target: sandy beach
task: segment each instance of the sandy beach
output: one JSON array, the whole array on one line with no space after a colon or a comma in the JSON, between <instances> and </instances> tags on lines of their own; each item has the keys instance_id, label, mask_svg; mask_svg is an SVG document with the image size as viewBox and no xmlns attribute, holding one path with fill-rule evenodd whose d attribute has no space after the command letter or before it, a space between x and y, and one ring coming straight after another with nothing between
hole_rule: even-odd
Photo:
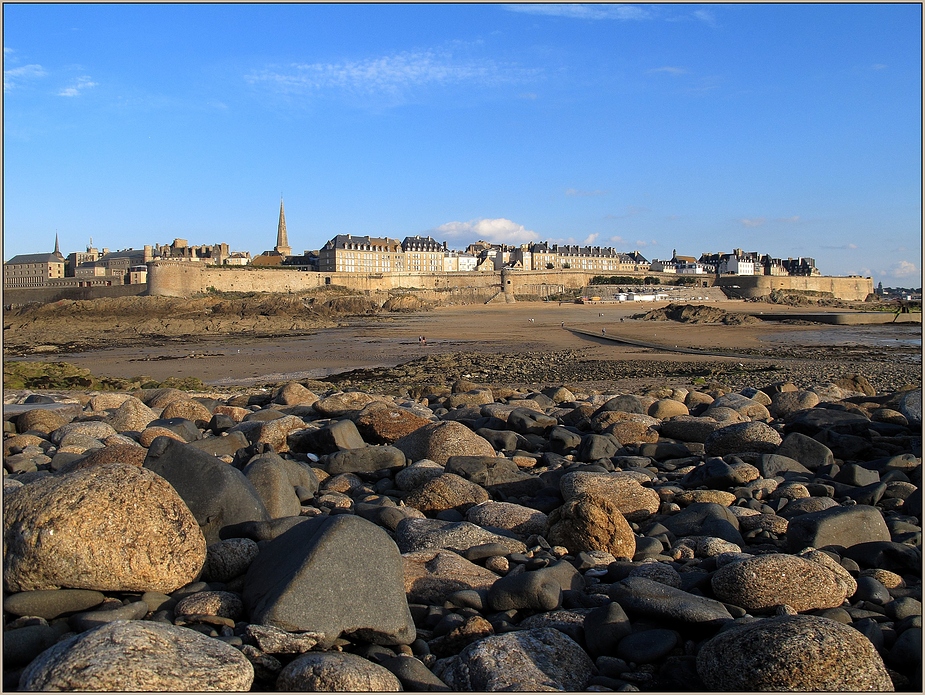
<instances>
[{"instance_id":1,"label":"sandy beach","mask_svg":"<svg viewBox=\"0 0 925 695\"><path fill-rule=\"evenodd\" d=\"M859 341L862 351L878 342L877 336L898 337L906 348L921 350L921 325L853 327L814 324L798 325L769 322L739 326L643 321L630 318L665 303L640 305L545 303L520 302L512 305L499 304L440 307L430 311L354 318L343 321L338 327L318 330L307 335L266 338L222 336L182 337L147 345L55 354L53 359L69 362L99 375L128 378L143 375L156 379L194 376L211 385L243 385L299 379L316 379L353 369L396 366L426 355L467 352L496 355L577 350L586 360L677 361L680 355L597 339L568 330L600 332L659 345L754 353L757 359L777 355L782 345L819 350L821 343L846 346ZM798 308L731 301L709 304L729 312L799 313ZM682 359L694 362L707 358L686 354ZM420 335L426 337L426 345L419 344ZM28 359L50 359L39 354Z\"/></svg>"}]
</instances>

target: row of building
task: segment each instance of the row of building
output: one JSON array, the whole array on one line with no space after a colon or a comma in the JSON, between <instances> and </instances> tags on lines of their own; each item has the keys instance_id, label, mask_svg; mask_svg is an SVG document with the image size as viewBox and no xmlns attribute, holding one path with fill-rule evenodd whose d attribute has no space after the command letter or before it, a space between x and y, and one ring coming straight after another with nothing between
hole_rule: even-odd
<instances>
[{"instance_id":1,"label":"row of building","mask_svg":"<svg viewBox=\"0 0 925 695\"><path fill-rule=\"evenodd\" d=\"M280 267L308 271L378 274L393 272L451 272L496 271L506 268L529 270L576 270L603 275L658 273L685 275L744 275L807 276L820 275L813 258L782 259L734 248L732 253L703 253L700 258L681 256L674 250L671 259L648 261L639 251L621 252L611 247L550 244L543 242L509 245L479 241L458 252L429 236L412 235L402 240L384 237L337 235L318 250L294 255L288 241L284 208L281 200L276 247L252 258L249 252L230 251L227 243L196 246L178 238L168 245L147 245L142 248L113 251L93 248L92 241L85 251L62 256L56 236L53 253L19 255L4 264L4 289L46 287L81 287L146 283L148 262L164 259L228 266Z\"/></svg>"}]
</instances>

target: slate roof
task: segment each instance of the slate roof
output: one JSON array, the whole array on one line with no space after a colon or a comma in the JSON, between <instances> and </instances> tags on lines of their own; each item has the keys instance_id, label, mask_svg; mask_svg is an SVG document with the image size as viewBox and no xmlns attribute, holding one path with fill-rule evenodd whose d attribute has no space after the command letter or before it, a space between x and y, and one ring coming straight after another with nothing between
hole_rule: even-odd
<instances>
[{"instance_id":1,"label":"slate roof","mask_svg":"<svg viewBox=\"0 0 925 695\"><path fill-rule=\"evenodd\" d=\"M40 253L38 254L26 254L18 255L6 262L6 265L21 264L33 264L56 263L64 263L64 259L52 253Z\"/></svg>"}]
</instances>

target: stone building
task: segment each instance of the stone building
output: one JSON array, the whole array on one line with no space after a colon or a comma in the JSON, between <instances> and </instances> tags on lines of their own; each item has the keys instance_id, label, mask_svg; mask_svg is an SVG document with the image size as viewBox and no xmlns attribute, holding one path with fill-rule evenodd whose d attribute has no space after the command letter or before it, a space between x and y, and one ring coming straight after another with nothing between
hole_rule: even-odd
<instances>
[{"instance_id":1,"label":"stone building","mask_svg":"<svg viewBox=\"0 0 925 695\"><path fill-rule=\"evenodd\" d=\"M635 273L648 271L649 263L638 250L627 254L610 247L548 244L547 242L527 244L520 256L523 260L523 268L532 270L573 269L605 274L626 272Z\"/></svg>"},{"instance_id":2,"label":"stone building","mask_svg":"<svg viewBox=\"0 0 925 695\"><path fill-rule=\"evenodd\" d=\"M32 288L45 286L50 279L64 278L65 264L65 257L60 253L57 233L55 239L55 247L53 253L25 254L17 255L4 264L4 289Z\"/></svg>"},{"instance_id":3,"label":"stone building","mask_svg":"<svg viewBox=\"0 0 925 695\"><path fill-rule=\"evenodd\" d=\"M367 273L400 272L405 271L403 245L396 239L365 236L346 235L336 235L319 250L318 267L319 272L350 272ZM442 257L440 271L442 269Z\"/></svg>"},{"instance_id":4,"label":"stone building","mask_svg":"<svg viewBox=\"0 0 925 695\"><path fill-rule=\"evenodd\" d=\"M222 265L232 256L227 243L221 243L210 245L190 246L186 239L177 238L169 245L159 245L154 248L153 253L154 257L169 260L182 260L207 263L217 265Z\"/></svg>"},{"instance_id":5,"label":"stone building","mask_svg":"<svg viewBox=\"0 0 925 695\"><path fill-rule=\"evenodd\" d=\"M436 272L444 270L444 258L447 251L445 242L441 244L429 236L423 238L419 235L412 237L406 237L401 243L401 248L404 255L404 270L408 272Z\"/></svg>"}]
</instances>

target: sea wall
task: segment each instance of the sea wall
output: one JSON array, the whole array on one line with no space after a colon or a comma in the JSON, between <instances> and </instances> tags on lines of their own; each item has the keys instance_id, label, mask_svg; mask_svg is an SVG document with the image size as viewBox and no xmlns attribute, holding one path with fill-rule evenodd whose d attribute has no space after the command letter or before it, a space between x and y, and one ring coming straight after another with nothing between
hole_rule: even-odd
<instances>
[{"instance_id":1,"label":"sea wall","mask_svg":"<svg viewBox=\"0 0 925 695\"><path fill-rule=\"evenodd\" d=\"M857 276L841 277L827 276L799 277L785 276L781 277L771 276L724 276L716 279L716 285L725 289L730 297L757 298L767 296L774 290L787 290L811 292L829 292L836 298L851 301L862 301L873 292L873 278Z\"/></svg>"},{"instance_id":2,"label":"sea wall","mask_svg":"<svg viewBox=\"0 0 925 695\"><path fill-rule=\"evenodd\" d=\"M3 306L21 306L34 303L47 304L62 300L88 300L113 297L135 296L149 293L147 284L121 285L86 287L52 287L21 289L3 289Z\"/></svg>"},{"instance_id":3,"label":"sea wall","mask_svg":"<svg viewBox=\"0 0 925 695\"><path fill-rule=\"evenodd\" d=\"M417 273L326 273L275 268L223 267L208 266L187 262L159 260L148 264L148 294L159 296L187 297L213 290L224 292L300 292L327 286L341 286L367 293L385 292L403 289L431 292L438 294L465 292L473 297L489 297L498 292L516 295L546 297L586 286L597 273L577 270L523 271L496 271ZM872 279L859 277L799 277L741 276L716 278L704 276L698 280L730 290L729 294L749 298L766 296L774 289L830 292L836 297L849 300L862 300L873 291ZM661 275L662 281L668 285L678 277Z\"/></svg>"}]
</instances>

